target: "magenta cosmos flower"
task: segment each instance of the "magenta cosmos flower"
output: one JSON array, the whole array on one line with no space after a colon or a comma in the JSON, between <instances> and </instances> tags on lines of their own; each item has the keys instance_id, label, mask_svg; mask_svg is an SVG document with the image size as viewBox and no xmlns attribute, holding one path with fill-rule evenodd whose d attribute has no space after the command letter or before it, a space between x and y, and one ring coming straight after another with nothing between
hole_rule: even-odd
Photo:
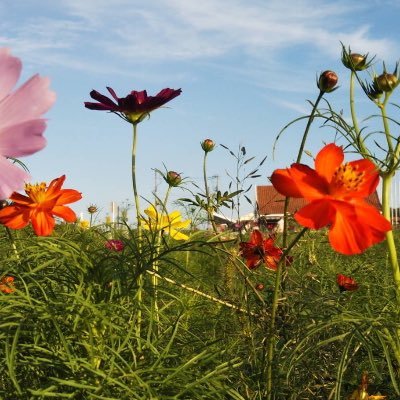
<instances>
[{"instance_id":1,"label":"magenta cosmos flower","mask_svg":"<svg viewBox=\"0 0 400 400\"><path fill-rule=\"evenodd\" d=\"M43 136L46 126L46 121L41 116L50 109L55 100L55 93L49 90L49 79L36 74L16 90L12 91L20 76L22 65L20 59L12 56L8 48L0 48L0 199L7 199L13 192L23 188L25 182L30 178L28 173L6 159L30 155L44 148L46 144L46 140Z\"/></svg>"},{"instance_id":2,"label":"magenta cosmos flower","mask_svg":"<svg viewBox=\"0 0 400 400\"><path fill-rule=\"evenodd\" d=\"M174 89L166 88L162 90L155 96L148 96L146 91L131 91L126 97L120 98L116 95L115 91L111 88L107 87L108 90L115 102L107 96L103 95L95 90L90 91L90 95L93 99L98 101L98 103L90 102L85 102L85 107L92 110L110 111L115 113L134 125L142 121L149 113L165 104L181 94L181 89Z\"/></svg>"}]
</instances>

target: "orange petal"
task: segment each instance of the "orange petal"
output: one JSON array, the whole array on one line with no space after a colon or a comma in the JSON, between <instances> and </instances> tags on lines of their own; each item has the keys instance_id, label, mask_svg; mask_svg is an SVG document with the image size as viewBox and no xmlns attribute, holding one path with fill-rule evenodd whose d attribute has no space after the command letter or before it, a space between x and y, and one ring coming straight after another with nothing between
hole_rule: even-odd
<instances>
[{"instance_id":1,"label":"orange petal","mask_svg":"<svg viewBox=\"0 0 400 400\"><path fill-rule=\"evenodd\" d=\"M6 207L0 211L0 222L6 226L12 229L21 229L28 225L29 221L30 213L29 209L24 208L24 209L11 205L11 206Z\"/></svg>"},{"instance_id":2,"label":"orange petal","mask_svg":"<svg viewBox=\"0 0 400 400\"><path fill-rule=\"evenodd\" d=\"M346 255L359 254L366 250L369 247L385 239L385 233L391 229L391 224L379 213L375 207L369 205L362 201L360 201L355 204L350 204L343 202L335 202L336 213L335 220L329 232L329 239L332 246L336 251Z\"/></svg>"},{"instance_id":3,"label":"orange petal","mask_svg":"<svg viewBox=\"0 0 400 400\"><path fill-rule=\"evenodd\" d=\"M67 222L75 222L77 218L75 213L71 208L64 206L55 206L52 211L52 215L53 214L63 219Z\"/></svg>"},{"instance_id":4,"label":"orange petal","mask_svg":"<svg viewBox=\"0 0 400 400\"><path fill-rule=\"evenodd\" d=\"M64 189L60 191L60 195L57 199L56 205L60 205L72 203L78 201L82 198L82 194L76 190L72 189Z\"/></svg>"},{"instance_id":5,"label":"orange petal","mask_svg":"<svg viewBox=\"0 0 400 400\"><path fill-rule=\"evenodd\" d=\"M10 196L10 200L17 204L22 205L28 206L32 204L33 203L31 198L29 197L16 192L15 192Z\"/></svg>"},{"instance_id":6,"label":"orange petal","mask_svg":"<svg viewBox=\"0 0 400 400\"><path fill-rule=\"evenodd\" d=\"M327 145L322 149L318 153L315 160L315 168L319 175L325 178L330 183L332 176L335 171L342 163L344 159L344 155L342 147L340 147L333 143Z\"/></svg>"},{"instance_id":7,"label":"orange petal","mask_svg":"<svg viewBox=\"0 0 400 400\"><path fill-rule=\"evenodd\" d=\"M364 178L362 182L358 187L356 191L352 193L352 196L360 197L364 198L368 196L373 193L378 185L379 181L379 174L377 168L374 163L370 161L365 159L360 159L362 160L358 160L350 162L349 165L356 167L359 171L364 172Z\"/></svg>"},{"instance_id":8,"label":"orange petal","mask_svg":"<svg viewBox=\"0 0 400 400\"><path fill-rule=\"evenodd\" d=\"M333 222L335 214L335 209L332 204L332 201L328 199L322 199L313 201L295 213L294 217L299 224L306 227L313 229L319 229Z\"/></svg>"},{"instance_id":9,"label":"orange petal","mask_svg":"<svg viewBox=\"0 0 400 400\"><path fill-rule=\"evenodd\" d=\"M53 230L55 225L55 221L51 214L47 212L43 211L38 211L31 217L32 221L32 226L36 235L41 236L47 236L51 234Z\"/></svg>"}]
</instances>

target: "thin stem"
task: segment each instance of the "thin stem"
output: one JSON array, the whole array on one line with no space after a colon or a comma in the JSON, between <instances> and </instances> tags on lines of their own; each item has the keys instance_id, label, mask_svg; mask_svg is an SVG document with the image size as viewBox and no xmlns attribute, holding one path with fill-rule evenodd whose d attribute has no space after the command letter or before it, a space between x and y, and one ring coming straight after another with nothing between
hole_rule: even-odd
<instances>
[{"instance_id":1,"label":"thin stem","mask_svg":"<svg viewBox=\"0 0 400 400\"><path fill-rule=\"evenodd\" d=\"M140 256L141 242L141 225L140 212L139 197L137 189L136 172L136 162L137 140L137 124L133 124L133 131L132 154L132 181L134 197L136 211L137 227L138 246L139 254ZM142 274L139 274L137 281L137 285L138 287L136 295L138 306L136 324L136 334L138 342L139 350L141 349L141 335L142 315L142 311L141 309L143 301L143 287L144 283ZM137 268L140 268L140 265L137 265ZM140 257L138 257L138 261L140 261Z\"/></svg>"},{"instance_id":2,"label":"thin stem","mask_svg":"<svg viewBox=\"0 0 400 400\"><path fill-rule=\"evenodd\" d=\"M379 105L381 112L383 123L385 135L388 147L388 151L391 156L393 153L393 143L392 138L390 134L389 120L388 119L386 111L386 105L390 96L390 93L385 93L385 98L383 103Z\"/></svg>"},{"instance_id":3,"label":"thin stem","mask_svg":"<svg viewBox=\"0 0 400 400\"><path fill-rule=\"evenodd\" d=\"M314 119L314 116L317 109L319 103L325 93L324 91L320 91L316 101L314 105L307 123L303 136L300 146L297 158L296 163L300 163L304 149L309 130Z\"/></svg>"},{"instance_id":4,"label":"thin stem","mask_svg":"<svg viewBox=\"0 0 400 400\"><path fill-rule=\"evenodd\" d=\"M393 234L393 230L386 232L386 240L388 251L389 257L389 261L392 268L392 272L393 276L398 303L400 306L400 270L396 248ZM390 200L391 186L392 180L394 173L383 176L382 181L382 208L383 216L390 221Z\"/></svg>"},{"instance_id":5,"label":"thin stem","mask_svg":"<svg viewBox=\"0 0 400 400\"><path fill-rule=\"evenodd\" d=\"M207 214L209 222L210 222L213 229L217 235L218 231L215 223L212 209L211 204L210 194L207 181L207 156L208 152L206 151L204 152L203 165L203 175L205 191L207 204Z\"/></svg>"},{"instance_id":6,"label":"thin stem","mask_svg":"<svg viewBox=\"0 0 400 400\"><path fill-rule=\"evenodd\" d=\"M5 227L5 228L7 235L9 239L15 255L17 260L20 261L20 257L15 243L14 238L10 229L6 226Z\"/></svg>"},{"instance_id":7,"label":"thin stem","mask_svg":"<svg viewBox=\"0 0 400 400\"><path fill-rule=\"evenodd\" d=\"M284 251L281 257L277 267L275 279L275 284L272 303L271 316L269 328L269 332L267 344L267 371L266 382L267 380L266 389L267 399L272 400L272 384L273 380L272 369L276 339L275 337L276 333L275 330L279 299L281 291L280 292L281 281L283 266L285 265L286 257L295 245L305 233L309 228L303 228L297 235L290 244Z\"/></svg>"},{"instance_id":8,"label":"thin stem","mask_svg":"<svg viewBox=\"0 0 400 400\"><path fill-rule=\"evenodd\" d=\"M360 136L360 131L358 123L357 115L355 109L355 72L351 70L350 83L350 108L352 120L353 125L356 136L358 139Z\"/></svg>"}]
</instances>

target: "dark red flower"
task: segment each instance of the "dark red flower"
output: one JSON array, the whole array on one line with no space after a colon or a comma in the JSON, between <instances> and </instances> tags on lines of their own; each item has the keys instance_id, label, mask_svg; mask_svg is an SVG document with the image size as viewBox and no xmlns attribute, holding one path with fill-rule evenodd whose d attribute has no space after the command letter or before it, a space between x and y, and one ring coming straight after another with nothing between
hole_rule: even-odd
<instances>
[{"instance_id":1,"label":"dark red flower","mask_svg":"<svg viewBox=\"0 0 400 400\"><path fill-rule=\"evenodd\" d=\"M110 98L94 90L93 89L90 93L91 98L99 102L85 102L84 104L86 108L93 110L108 111L116 113L124 119L133 124L136 124L142 121L149 113L165 104L181 94L181 89L173 90L175 89L166 88L162 90L155 96L147 96L146 90L142 91L131 91L126 97L120 98L116 95L115 91L111 88L107 87L108 90L115 102Z\"/></svg>"},{"instance_id":2,"label":"dark red flower","mask_svg":"<svg viewBox=\"0 0 400 400\"><path fill-rule=\"evenodd\" d=\"M337 277L337 283L341 292L346 291L353 291L357 290L359 286L357 282L352 278L342 274L338 274Z\"/></svg>"},{"instance_id":3,"label":"dark red flower","mask_svg":"<svg viewBox=\"0 0 400 400\"><path fill-rule=\"evenodd\" d=\"M105 247L110 250L119 252L123 250L125 246L123 242L121 240L111 239L112 240L108 240L105 244Z\"/></svg>"},{"instance_id":4,"label":"dark red flower","mask_svg":"<svg viewBox=\"0 0 400 400\"><path fill-rule=\"evenodd\" d=\"M274 240L271 238L264 239L260 231L258 230L253 230L251 234L249 242L240 242L240 254L246 261L246 266L250 269L254 269L264 262L266 267L272 270L276 270L279 261L283 253L283 251L279 248L274 246ZM290 262L289 257L286 262Z\"/></svg>"}]
</instances>

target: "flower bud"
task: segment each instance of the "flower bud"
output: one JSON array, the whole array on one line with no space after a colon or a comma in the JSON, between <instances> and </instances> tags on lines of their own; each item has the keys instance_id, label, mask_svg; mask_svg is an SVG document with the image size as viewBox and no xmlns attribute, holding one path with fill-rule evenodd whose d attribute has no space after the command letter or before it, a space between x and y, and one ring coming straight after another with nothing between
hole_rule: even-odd
<instances>
[{"instance_id":1,"label":"flower bud","mask_svg":"<svg viewBox=\"0 0 400 400\"><path fill-rule=\"evenodd\" d=\"M213 140L209 139L205 139L201 144L202 149L207 153L212 151L213 150L215 146L215 142Z\"/></svg>"},{"instance_id":2,"label":"flower bud","mask_svg":"<svg viewBox=\"0 0 400 400\"><path fill-rule=\"evenodd\" d=\"M391 74L386 72L374 78L374 82L379 89L384 92L390 92L397 86L398 82L398 78L395 74Z\"/></svg>"},{"instance_id":3,"label":"flower bud","mask_svg":"<svg viewBox=\"0 0 400 400\"><path fill-rule=\"evenodd\" d=\"M265 287L264 284L260 283L258 283L255 287L256 290L260 291L264 290Z\"/></svg>"},{"instance_id":4,"label":"flower bud","mask_svg":"<svg viewBox=\"0 0 400 400\"><path fill-rule=\"evenodd\" d=\"M328 70L321 73L317 85L319 89L323 92L328 92L326 93L332 92L337 84L338 80L338 77L335 72Z\"/></svg>"},{"instance_id":5,"label":"flower bud","mask_svg":"<svg viewBox=\"0 0 400 400\"><path fill-rule=\"evenodd\" d=\"M164 178L168 185L172 187L176 187L179 186L182 181L182 178L180 174L174 171L168 171L165 177Z\"/></svg>"},{"instance_id":6,"label":"flower bud","mask_svg":"<svg viewBox=\"0 0 400 400\"><path fill-rule=\"evenodd\" d=\"M366 55L362 55L358 53L349 53L351 54L346 54L346 57L343 57L342 60L343 64L348 68L354 71L360 71L366 69L368 66L367 61L367 57Z\"/></svg>"},{"instance_id":7,"label":"flower bud","mask_svg":"<svg viewBox=\"0 0 400 400\"><path fill-rule=\"evenodd\" d=\"M98 210L97 206L92 204L92 205L89 206L88 209L87 209L90 214L93 214L97 212Z\"/></svg>"}]
</instances>

